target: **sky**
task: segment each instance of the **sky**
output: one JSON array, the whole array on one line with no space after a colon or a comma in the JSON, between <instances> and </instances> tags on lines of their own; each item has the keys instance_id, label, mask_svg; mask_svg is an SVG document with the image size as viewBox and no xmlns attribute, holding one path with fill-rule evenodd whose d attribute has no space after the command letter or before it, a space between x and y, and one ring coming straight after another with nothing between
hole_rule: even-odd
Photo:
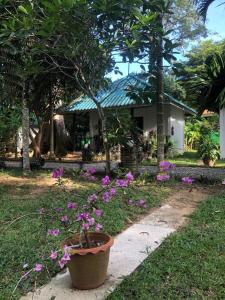
<instances>
[{"instance_id":1,"label":"sky","mask_svg":"<svg viewBox=\"0 0 225 300\"><path fill-rule=\"evenodd\" d=\"M220 4L225 2L224 0L217 0L209 7L207 15L206 26L209 32L209 37L208 35L207 39L212 39L216 41L220 40L224 38L225 38L225 4L221 5ZM109 77L113 80L115 80L122 77L127 75L128 73L135 72L141 72L140 65L138 64L119 63L118 66L123 75L116 75L112 72ZM178 56L181 57L181 55Z\"/></svg>"}]
</instances>

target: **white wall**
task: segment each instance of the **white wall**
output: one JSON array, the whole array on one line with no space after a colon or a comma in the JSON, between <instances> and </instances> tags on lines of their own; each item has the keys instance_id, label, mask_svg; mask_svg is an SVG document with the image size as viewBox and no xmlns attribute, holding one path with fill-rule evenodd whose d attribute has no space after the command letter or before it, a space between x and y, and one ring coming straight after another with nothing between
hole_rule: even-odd
<instances>
[{"instance_id":1,"label":"white wall","mask_svg":"<svg viewBox=\"0 0 225 300\"><path fill-rule=\"evenodd\" d=\"M170 132L169 135L171 135L171 129L173 126L174 130L174 134L171 138L175 144L175 150L180 153L183 153L184 151L184 130L185 122L184 111L179 108L172 105L170 105L170 111L168 123L168 128Z\"/></svg>"},{"instance_id":2,"label":"white wall","mask_svg":"<svg viewBox=\"0 0 225 300\"><path fill-rule=\"evenodd\" d=\"M220 157L221 159L225 159L225 107L220 110L220 115L219 119L220 123Z\"/></svg>"},{"instance_id":3,"label":"white wall","mask_svg":"<svg viewBox=\"0 0 225 300\"><path fill-rule=\"evenodd\" d=\"M179 108L169 104L166 104L164 108L165 120L164 118L165 135L170 136L173 141L174 141L175 145L175 150L180 153L183 153L184 149L184 128L185 122L184 115L184 111ZM144 136L148 136L149 131L157 129L157 118L156 105L151 105L153 106L138 108L134 108L134 117L143 117L143 124ZM99 133L97 127L99 118L98 117L98 113L95 111L90 112L90 132L91 138ZM171 136L171 131L172 125L174 128L174 136Z\"/></svg>"},{"instance_id":4,"label":"white wall","mask_svg":"<svg viewBox=\"0 0 225 300\"><path fill-rule=\"evenodd\" d=\"M134 112L134 117L142 117L144 118L143 123L144 121L144 135L147 136L148 136L148 132L151 130L157 130L157 116L156 105L151 105L153 106L143 108L135 109ZM169 105L165 105L164 113L165 117L164 122L164 127L165 131L164 134L166 135L170 135L170 130L168 122L170 115L170 109Z\"/></svg>"}]
</instances>

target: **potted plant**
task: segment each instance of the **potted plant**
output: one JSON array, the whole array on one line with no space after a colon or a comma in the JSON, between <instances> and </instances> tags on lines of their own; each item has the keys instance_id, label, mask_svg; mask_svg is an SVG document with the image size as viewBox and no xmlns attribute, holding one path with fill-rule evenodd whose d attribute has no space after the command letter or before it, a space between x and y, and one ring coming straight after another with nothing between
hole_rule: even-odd
<instances>
[{"instance_id":1,"label":"potted plant","mask_svg":"<svg viewBox=\"0 0 225 300\"><path fill-rule=\"evenodd\" d=\"M220 154L219 149L219 145L214 143L213 142L210 138L209 136L206 136L200 140L199 143L198 147L198 151L203 161L204 165L211 167L214 166L214 165Z\"/></svg>"},{"instance_id":2,"label":"potted plant","mask_svg":"<svg viewBox=\"0 0 225 300\"><path fill-rule=\"evenodd\" d=\"M126 174L124 179L119 179L112 181L109 176L103 177L101 181L101 188L99 191L88 196L87 201L81 210L77 208L75 203L68 203L68 208L77 211L75 221L78 226L78 232L73 234L62 243L63 255L59 262L60 266L63 267L67 264L70 273L73 286L78 289L93 289L103 284L106 278L109 259L110 249L113 244L113 238L107 234L100 232L102 225L98 223L98 218L100 218L103 212L98 206L98 201L106 203L110 201L111 198L116 197L116 187L125 188L130 184L133 179L133 175L130 172ZM95 180L94 174L96 170L92 167L82 174L84 177L91 180ZM53 177L57 179L59 185L62 185L61 173L58 169L53 172ZM70 218L66 215L60 219L67 228L67 223ZM71 215L75 215L73 211ZM70 220L70 226L72 223Z\"/></svg>"},{"instance_id":3,"label":"potted plant","mask_svg":"<svg viewBox=\"0 0 225 300\"><path fill-rule=\"evenodd\" d=\"M14 293L21 280L27 277L30 272L40 272L47 267L50 260L57 262L61 269L68 266L73 286L78 289L93 289L103 284L106 278L109 259L110 249L113 244L113 238L109 235L101 232L102 226L99 222L103 212L99 204L101 202L107 204L113 198L117 196L119 188L124 189L130 185L133 180L133 175L129 172L122 178L111 180L109 176L106 176L101 179L98 191L90 195L79 204L72 202L68 202L66 207L52 208L45 208L43 207L38 210L38 214L44 226L47 230L47 236L53 238L62 234L69 235L61 244L60 250L53 250L46 255L42 255L39 262L22 276L16 286L13 292ZM56 179L56 184L71 196L71 191L66 190L62 176L64 171L63 168L54 169L52 177ZM96 168L89 168L87 171L80 173L84 180L98 180L95 176ZM140 206L144 207L145 204L142 199ZM56 229L54 224L59 224Z\"/></svg>"}]
</instances>

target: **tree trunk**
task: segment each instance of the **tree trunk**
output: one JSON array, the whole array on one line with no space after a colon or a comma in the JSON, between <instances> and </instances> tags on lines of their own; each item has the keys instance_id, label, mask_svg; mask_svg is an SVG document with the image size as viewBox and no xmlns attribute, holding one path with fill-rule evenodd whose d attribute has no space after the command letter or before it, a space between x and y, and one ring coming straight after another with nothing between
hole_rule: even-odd
<instances>
[{"instance_id":1,"label":"tree trunk","mask_svg":"<svg viewBox=\"0 0 225 300\"><path fill-rule=\"evenodd\" d=\"M103 145L106 155L106 170L105 168L106 174L110 174L111 169L110 164L110 149L107 136L106 120L103 108L102 108L94 94L89 87L89 95L92 99L96 105L97 107L98 114L100 119L102 132L103 141Z\"/></svg>"},{"instance_id":2,"label":"tree trunk","mask_svg":"<svg viewBox=\"0 0 225 300\"><path fill-rule=\"evenodd\" d=\"M53 116L54 118L53 112L53 108L52 97L50 97L50 107L51 105L50 114L50 158L53 159L55 158L54 147L54 121Z\"/></svg>"},{"instance_id":3,"label":"tree trunk","mask_svg":"<svg viewBox=\"0 0 225 300\"><path fill-rule=\"evenodd\" d=\"M107 134L106 122L104 114L103 113L103 118L101 120L102 128L103 144L106 156L106 174L110 174L110 149L108 141Z\"/></svg>"},{"instance_id":4,"label":"tree trunk","mask_svg":"<svg viewBox=\"0 0 225 300\"><path fill-rule=\"evenodd\" d=\"M63 115L56 115L54 116L55 134L55 155L60 158L66 155L67 153L67 149L72 147L71 146L72 142L68 132L66 129Z\"/></svg>"},{"instance_id":5,"label":"tree trunk","mask_svg":"<svg viewBox=\"0 0 225 300\"><path fill-rule=\"evenodd\" d=\"M43 130L44 122L39 122L39 128L38 132L32 128L31 129L30 134L30 138L32 142L32 147L34 152L33 155L37 159L41 157L41 145L43 133ZM34 136L33 137L31 130L36 135Z\"/></svg>"},{"instance_id":6,"label":"tree trunk","mask_svg":"<svg viewBox=\"0 0 225 300\"><path fill-rule=\"evenodd\" d=\"M160 163L160 162L164 160L164 142L165 138L164 121L164 98L163 94L164 90L163 81L163 41L161 35L157 38L159 39L158 44L156 63L156 89L157 121L157 156L158 168ZM162 15L160 14L158 18L159 25L161 28L163 27L162 22Z\"/></svg>"},{"instance_id":7,"label":"tree trunk","mask_svg":"<svg viewBox=\"0 0 225 300\"><path fill-rule=\"evenodd\" d=\"M26 171L30 171L30 167L29 150L29 133L30 129L29 122L29 111L27 102L27 98L28 92L27 85L25 84L23 89L22 100L22 152L23 170Z\"/></svg>"}]
</instances>

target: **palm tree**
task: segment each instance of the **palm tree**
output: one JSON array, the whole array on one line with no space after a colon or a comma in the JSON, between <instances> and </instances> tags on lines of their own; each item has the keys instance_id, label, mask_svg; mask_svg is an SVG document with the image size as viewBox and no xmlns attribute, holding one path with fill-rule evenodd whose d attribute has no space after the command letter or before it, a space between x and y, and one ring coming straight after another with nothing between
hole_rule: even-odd
<instances>
[{"instance_id":1,"label":"palm tree","mask_svg":"<svg viewBox=\"0 0 225 300\"><path fill-rule=\"evenodd\" d=\"M205 22L206 18L206 17L209 6L214 2L216 1L214 0L196 0L195 3L196 1L198 11L201 16L202 16ZM224 3L224 2L220 4L221 5L225 4Z\"/></svg>"},{"instance_id":2,"label":"palm tree","mask_svg":"<svg viewBox=\"0 0 225 300\"><path fill-rule=\"evenodd\" d=\"M192 91L198 91L199 96L200 104L198 109L200 113L207 109L211 111L219 112L219 111L225 104L225 50L221 53L215 53L207 57L205 64L205 69L202 74L197 77L193 77L192 82Z\"/></svg>"}]
</instances>

